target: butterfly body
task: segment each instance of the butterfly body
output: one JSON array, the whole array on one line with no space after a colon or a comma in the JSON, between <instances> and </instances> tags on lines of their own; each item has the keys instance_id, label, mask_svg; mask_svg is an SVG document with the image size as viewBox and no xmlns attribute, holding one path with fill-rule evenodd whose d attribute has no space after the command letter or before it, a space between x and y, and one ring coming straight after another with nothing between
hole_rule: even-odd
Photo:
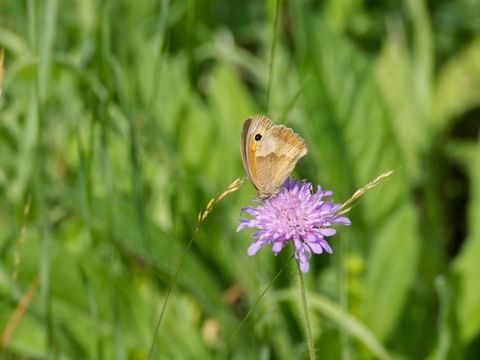
<instances>
[{"instance_id":1,"label":"butterfly body","mask_svg":"<svg viewBox=\"0 0 480 360\"><path fill-rule=\"evenodd\" d=\"M291 129L281 125L273 124L267 117L260 115L245 119L243 127L241 141L241 151L242 161L246 172L249 179L257 191L257 197L263 199L268 198L277 193L279 189L294 168L298 160L307 153L307 148L303 139Z\"/></svg>"}]
</instances>

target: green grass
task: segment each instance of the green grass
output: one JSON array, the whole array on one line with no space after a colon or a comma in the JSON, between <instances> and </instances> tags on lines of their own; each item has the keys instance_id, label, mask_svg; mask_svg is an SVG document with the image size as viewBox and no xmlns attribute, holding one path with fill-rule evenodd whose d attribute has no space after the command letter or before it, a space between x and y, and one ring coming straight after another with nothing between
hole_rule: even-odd
<instances>
[{"instance_id":1,"label":"green grass","mask_svg":"<svg viewBox=\"0 0 480 360\"><path fill-rule=\"evenodd\" d=\"M390 168L396 173L365 195L349 214L354 225L337 233L331 243L335 253L312 258L312 269L304 277L316 358L429 358L434 359L477 358L480 351L480 151L478 114L480 109L480 30L478 20L479 1L416 1L380 3L326 1L319 4L307 1L226 2L219 0L109 1L7 0L0 3L0 47L5 50L3 89L0 101L0 331L2 335L20 301L38 276L39 286L1 352L2 358L147 359L158 317L168 289L196 225L198 213L234 179L244 176L239 153L241 125L246 116L262 113L293 128L305 138L310 151L293 173L334 191L335 201L345 201L355 190ZM245 252L250 242L247 234L235 233L241 208L255 198L253 189L248 183L219 202L203 224L184 261L159 329L153 358L307 359L308 349L295 265L291 262L257 304L258 297L290 259L288 251L275 257L266 248L250 259ZM225 299L237 288L233 301ZM31 198L30 212L23 213Z\"/></svg>"}]
</instances>

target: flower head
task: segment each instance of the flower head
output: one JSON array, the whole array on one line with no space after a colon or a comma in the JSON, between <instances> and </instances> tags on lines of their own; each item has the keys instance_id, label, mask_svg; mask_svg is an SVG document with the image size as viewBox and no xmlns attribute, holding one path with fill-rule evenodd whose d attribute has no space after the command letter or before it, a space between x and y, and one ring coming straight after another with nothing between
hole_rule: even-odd
<instances>
[{"instance_id":1,"label":"flower head","mask_svg":"<svg viewBox=\"0 0 480 360\"><path fill-rule=\"evenodd\" d=\"M312 253L319 254L325 251L332 254L332 250L325 238L335 234L336 230L330 227L334 224L350 225L351 223L349 219L337 213L342 204L321 200L326 196L332 195L331 191L322 189L318 186L316 194L312 192L311 182L292 179L285 180L279 192L256 207L249 206L241 209L253 217L251 218L241 218L237 231L247 227L259 229L250 236L255 239L248 249L248 255L253 256L264 244L270 244L274 253L279 253L286 243L291 240L294 246L295 257L299 263L302 272L309 271L309 260Z\"/></svg>"}]
</instances>

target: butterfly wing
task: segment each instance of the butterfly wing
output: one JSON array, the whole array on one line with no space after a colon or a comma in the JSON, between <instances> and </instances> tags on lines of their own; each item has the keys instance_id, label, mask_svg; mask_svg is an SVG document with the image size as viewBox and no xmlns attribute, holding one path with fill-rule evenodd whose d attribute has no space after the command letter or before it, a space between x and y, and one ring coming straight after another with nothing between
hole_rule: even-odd
<instances>
[{"instance_id":1,"label":"butterfly wing","mask_svg":"<svg viewBox=\"0 0 480 360\"><path fill-rule=\"evenodd\" d=\"M303 139L291 129L281 126L275 126L266 133L265 142L260 141L256 149L256 159L257 169L263 169L257 172L257 179L256 177L258 192L260 197L268 197L275 194L293 170L298 160L307 153L307 148Z\"/></svg>"},{"instance_id":2,"label":"butterfly wing","mask_svg":"<svg viewBox=\"0 0 480 360\"><path fill-rule=\"evenodd\" d=\"M248 163L247 144L247 140L248 132L252 122L252 118L247 118L244 122L242 130L240 149L242 160L243 165L248 178L249 178L253 185L253 181L250 172Z\"/></svg>"},{"instance_id":3,"label":"butterfly wing","mask_svg":"<svg viewBox=\"0 0 480 360\"><path fill-rule=\"evenodd\" d=\"M264 116L256 116L245 121L242 136L242 158L247 175L254 186L257 190L257 195L261 198L269 197L275 194L294 168L298 160L307 153L307 149L304 140L297 134L293 130L281 125L275 125L269 119Z\"/></svg>"},{"instance_id":4,"label":"butterfly wing","mask_svg":"<svg viewBox=\"0 0 480 360\"><path fill-rule=\"evenodd\" d=\"M241 151L242 161L246 172L249 179L256 189L259 190L256 184L257 168L255 157L256 145L255 136L259 135L263 137L269 129L275 126L269 119L263 116L258 115L251 118L247 118L244 123L242 131L241 144Z\"/></svg>"}]
</instances>

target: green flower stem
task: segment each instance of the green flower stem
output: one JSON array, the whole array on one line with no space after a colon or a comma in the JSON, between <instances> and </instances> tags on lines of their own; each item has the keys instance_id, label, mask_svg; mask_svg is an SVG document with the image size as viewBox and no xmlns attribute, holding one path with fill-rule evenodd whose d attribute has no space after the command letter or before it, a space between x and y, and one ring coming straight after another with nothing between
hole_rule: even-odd
<instances>
[{"instance_id":1,"label":"green flower stem","mask_svg":"<svg viewBox=\"0 0 480 360\"><path fill-rule=\"evenodd\" d=\"M296 264L299 276L300 292L304 314L306 331L307 339L309 354L309 360L316 360L315 352L315 348L312 333L308 307L306 294L303 276L303 274L300 269L300 265L297 260Z\"/></svg>"},{"instance_id":2,"label":"green flower stem","mask_svg":"<svg viewBox=\"0 0 480 360\"><path fill-rule=\"evenodd\" d=\"M337 264L336 262L338 277L339 277L338 284L339 302L342 310L346 313L348 313L348 270L346 266L347 259L348 253L348 245L342 238L339 243L337 254ZM350 338L348 332L344 328L340 327L339 329L340 333L341 353L341 358L347 360L345 359L350 359Z\"/></svg>"}]
</instances>

